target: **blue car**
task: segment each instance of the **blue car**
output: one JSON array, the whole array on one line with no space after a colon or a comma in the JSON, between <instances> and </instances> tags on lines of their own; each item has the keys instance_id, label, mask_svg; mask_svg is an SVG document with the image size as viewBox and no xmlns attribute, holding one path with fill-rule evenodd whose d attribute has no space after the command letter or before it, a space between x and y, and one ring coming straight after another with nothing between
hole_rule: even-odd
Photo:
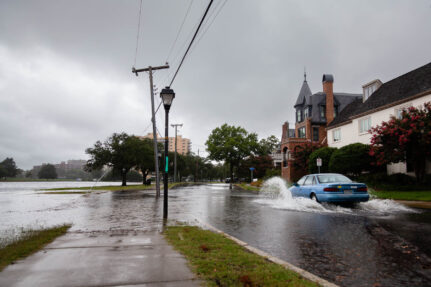
<instances>
[{"instance_id":1,"label":"blue car","mask_svg":"<svg viewBox=\"0 0 431 287\"><path fill-rule=\"evenodd\" d=\"M347 177L341 174L327 173L321 174L311 174L303 177L290 188L293 197L305 197L320 202L347 203L361 202L365 202L369 200L369 196L367 186L362 183L354 183Z\"/></svg>"}]
</instances>

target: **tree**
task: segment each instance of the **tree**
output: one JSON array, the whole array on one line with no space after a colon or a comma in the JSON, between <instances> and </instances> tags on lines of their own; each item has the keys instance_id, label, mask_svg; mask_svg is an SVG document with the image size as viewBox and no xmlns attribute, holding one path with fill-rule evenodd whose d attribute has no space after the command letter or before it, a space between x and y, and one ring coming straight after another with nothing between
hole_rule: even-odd
<instances>
[{"instance_id":1,"label":"tree","mask_svg":"<svg viewBox=\"0 0 431 287\"><path fill-rule=\"evenodd\" d=\"M420 108L411 107L403 111L400 119L393 117L388 121L371 129L372 134L370 155L376 158L375 165L384 165L389 163L404 162L412 165L418 182L423 182L426 170L426 160L431 160L431 102L427 102Z\"/></svg>"},{"instance_id":2,"label":"tree","mask_svg":"<svg viewBox=\"0 0 431 287\"><path fill-rule=\"evenodd\" d=\"M19 170L17 167L15 162L13 158L6 158L6 159L1 162L0 161L0 166L2 171L0 171L0 177L14 177L18 174Z\"/></svg>"},{"instance_id":3,"label":"tree","mask_svg":"<svg viewBox=\"0 0 431 287\"><path fill-rule=\"evenodd\" d=\"M240 161L249 156L257 153L259 149L259 145L256 133L249 133L244 129L240 127L231 126L224 124L220 127L218 127L211 132L206 142L207 150L209 154L208 158L212 160L229 162L230 170L230 175L231 179L230 184L230 189L232 189L232 182L234 178L233 173L234 167L238 167Z\"/></svg>"},{"instance_id":4,"label":"tree","mask_svg":"<svg viewBox=\"0 0 431 287\"><path fill-rule=\"evenodd\" d=\"M255 156L253 155L247 158L248 159L243 160L238 171L239 175L242 177L246 178L250 178L251 174L250 168L254 167L253 176L254 177L259 178L263 178L267 173L267 171L274 169L273 161L271 157L267 155L261 156Z\"/></svg>"},{"instance_id":5,"label":"tree","mask_svg":"<svg viewBox=\"0 0 431 287\"><path fill-rule=\"evenodd\" d=\"M57 178L57 174L55 166L51 164L43 164L41 168L38 173L38 177L41 179L55 179Z\"/></svg>"},{"instance_id":6,"label":"tree","mask_svg":"<svg viewBox=\"0 0 431 287\"><path fill-rule=\"evenodd\" d=\"M322 147L318 149L317 149L310 154L308 168L309 173L317 173L318 171L317 162L317 158L321 158L322 160L322 165L320 168L320 172L325 173L329 172L329 164L332 153L336 150L336 148L328 147Z\"/></svg>"},{"instance_id":7,"label":"tree","mask_svg":"<svg viewBox=\"0 0 431 287\"><path fill-rule=\"evenodd\" d=\"M370 146L365 144L359 143L354 143L342 147L334 151L331 156L329 164L329 171L334 172L352 175L357 177L364 171L370 171L370 166L371 158L369 154Z\"/></svg>"},{"instance_id":8,"label":"tree","mask_svg":"<svg viewBox=\"0 0 431 287\"><path fill-rule=\"evenodd\" d=\"M262 156L265 156L270 154L279 147L280 142L278 138L273 135L271 135L271 136L265 139L261 139L259 142L259 147L258 154Z\"/></svg>"},{"instance_id":9,"label":"tree","mask_svg":"<svg viewBox=\"0 0 431 287\"><path fill-rule=\"evenodd\" d=\"M293 150L291 154L293 158L293 167L297 170L296 174L301 176L307 173L309 164L309 160L311 153L320 147L320 145L318 144L314 144L310 142L301 145L297 145ZM294 182L295 181L300 178L293 178Z\"/></svg>"},{"instance_id":10,"label":"tree","mask_svg":"<svg viewBox=\"0 0 431 287\"><path fill-rule=\"evenodd\" d=\"M122 186L126 186L126 176L130 169L140 164L138 153L139 148L138 147L140 140L134 136L130 136L125 133L119 134L115 133L103 143L99 141L96 142L93 148L89 148L85 151L91 157L87 162L85 169L89 171L101 168L106 165L112 167L114 172L120 174L122 179Z\"/></svg>"},{"instance_id":11,"label":"tree","mask_svg":"<svg viewBox=\"0 0 431 287\"><path fill-rule=\"evenodd\" d=\"M135 153L136 157L136 166L141 172L143 176L143 184L146 184L147 177L151 171L154 171L154 154L153 141L150 139L140 139L136 137L130 137L130 143Z\"/></svg>"}]
</instances>

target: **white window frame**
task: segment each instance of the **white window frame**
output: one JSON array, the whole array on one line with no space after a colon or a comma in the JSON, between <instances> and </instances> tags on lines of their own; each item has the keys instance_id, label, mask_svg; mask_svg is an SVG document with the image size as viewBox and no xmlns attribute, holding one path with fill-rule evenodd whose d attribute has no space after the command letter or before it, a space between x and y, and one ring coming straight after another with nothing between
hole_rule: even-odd
<instances>
[{"instance_id":1,"label":"white window frame","mask_svg":"<svg viewBox=\"0 0 431 287\"><path fill-rule=\"evenodd\" d=\"M341 129L339 128L332 131L333 141L333 142L337 142L341 141ZM338 135L336 138L337 133Z\"/></svg>"},{"instance_id":2,"label":"white window frame","mask_svg":"<svg viewBox=\"0 0 431 287\"><path fill-rule=\"evenodd\" d=\"M407 109L413 106L412 105L410 102L409 104L405 104L396 108L395 109L395 114L394 112L395 118L400 119L401 119L402 111Z\"/></svg>"},{"instance_id":3,"label":"white window frame","mask_svg":"<svg viewBox=\"0 0 431 287\"><path fill-rule=\"evenodd\" d=\"M371 118L370 116L368 117L362 118L358 120L358 127L359 133L360 135L367 134L368 134L370 129L371 129L372 124L371 122ZM366 122L367 126L365 124Z\"/></svg>"}]
</instances>

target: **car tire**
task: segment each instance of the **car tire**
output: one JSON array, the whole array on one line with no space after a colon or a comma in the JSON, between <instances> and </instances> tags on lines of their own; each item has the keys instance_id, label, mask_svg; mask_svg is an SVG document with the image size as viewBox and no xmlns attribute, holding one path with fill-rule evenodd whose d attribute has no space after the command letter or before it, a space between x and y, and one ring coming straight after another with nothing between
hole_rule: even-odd
<instances>
[{"instance_id":1,"label":"car tire","mask_svg":"<svg viewBox=\"0 0 431 287\"><path fill-rule=\"evenodd\" d=\"M310 199L318 203L319 203L319 202L315 194L313 192L310 196Z\"/></svg>"}]
</instances>

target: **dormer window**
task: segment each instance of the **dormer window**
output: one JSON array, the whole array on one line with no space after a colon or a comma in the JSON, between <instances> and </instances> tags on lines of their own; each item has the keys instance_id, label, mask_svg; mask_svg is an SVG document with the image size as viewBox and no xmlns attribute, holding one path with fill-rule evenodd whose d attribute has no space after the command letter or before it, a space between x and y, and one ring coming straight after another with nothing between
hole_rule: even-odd
<instances>
[{"instance_id":1,"label":"dormer window","mask_svg":"<svg viewBox=\"0 0 431 287\"><path fill-rule=\"evenodd\" d=\"M301 109L298 109L297 112L297 120L298 124L300 122L302 122L302 113Z\"/></svg>"},{"instance_id":2,"label":"dormer window","mask_svg":"<svg viewBox=\"0 0 431 287\"><path fill-rule=\"evenodd\" d=\"M377 79L367 84L363 85L363 102L365 102L382 84L382 82L381 81Z\"/></svg>"},{"instance_id":3,"label":"dormer window","mask_svg":"<svg viewBox=\"0 0 431 287\"><path fill-rule=\"evenodd\" d=\"M326 107L324 106L319 106L320 117L322 120L326 118Z\"/></svg>"},{"instance_id":4,"label":"dormer window","mask_svg":"<svg viewBox=\"0 0 431 287\"><path fill-rule=\"evenodd\" d=\"M307 106L304 110L304 119L307 119L309 116L309 109Z\"/></svg>"}]
</instances>

